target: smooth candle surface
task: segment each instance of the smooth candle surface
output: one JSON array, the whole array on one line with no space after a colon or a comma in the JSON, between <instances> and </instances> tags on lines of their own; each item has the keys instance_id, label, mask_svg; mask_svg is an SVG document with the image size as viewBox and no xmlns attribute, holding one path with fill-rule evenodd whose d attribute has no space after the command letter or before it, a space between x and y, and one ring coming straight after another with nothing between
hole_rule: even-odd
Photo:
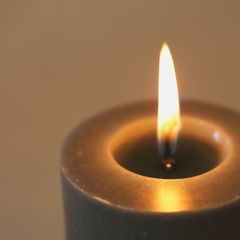
<instances>
[{"instance_id":1,"label":"smooth candle surface","mask_svg":"<svg viewBox=\"0 0 240 240\"><path fill-rule=\"evenodd\" d=\"M151 135L155 125L156 103L146 105L139 103L117 108L98 115L82 124L73 131L65 143L62 155L61 167L63 183L67 232L68 239L76 239L81 236L85 239L114 239L161 239L166 240L179 239L189 239L189 232L194 233L194 239L214 239L213 237L220 239L239 239L240 235L239 225L240 213L240 173L239 149L240 135L239 125L240 115L234 111L213 105L201 103L186 102L181 104L181 109L184 121L182 133L207 144L216 154L213 166L195 176L185 178L171 179L151 177L131 171L120 164L116 153L125 143L129 142L128 148L132 148L130 142L136 142L144 135ZM202 228L209 229L203 232ZM138 229L139 225L143 229Z\"/></svg>"}]
</instances>

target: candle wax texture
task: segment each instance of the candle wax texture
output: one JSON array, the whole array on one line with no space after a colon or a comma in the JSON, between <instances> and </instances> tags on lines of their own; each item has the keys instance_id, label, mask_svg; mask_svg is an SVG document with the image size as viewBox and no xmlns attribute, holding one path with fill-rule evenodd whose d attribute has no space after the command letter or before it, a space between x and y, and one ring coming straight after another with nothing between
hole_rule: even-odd
<instances>
[{"instance_id":1,"label":"candle wax texture","mask_svg":"<svg viewBox=\"0 0 240 240\"><path fill-rule=\"evenodd\" d=\"M72 132L66 140L62 150L61 169L65 213L66 235L68 240L82 239L87 240L141 240L145 239L156 240L189 240L216 239L240 240L240 203L239 199L240 187L240 163L239 159L240 151L239 147L240 137L240 114L228 109L214 105L195 102L181 102L182 126L180 135L187 139L194 139L196 151L205 151L199 158L186 154L186 160L184 156L185 152L179 154L184 161L180 161L172 171L177 171L171 176L159 175L152 164L156 164L156 168L161 167L157 163L152 145L147 143L148 136L153 136L156 129L156 102L146 103L137 103L113 109L100 114L82 123L76 128ZM143 155L139 159L141 167L138 166L138 160L131 159ZM193 167L183 168L189 164ZM198 167L194 167L194 160ZM139 149L140 154L135 154ZM147 163L143 163L145 158ZM127 161L132 161L130 165Z\"/></svg>"}]
</instances>

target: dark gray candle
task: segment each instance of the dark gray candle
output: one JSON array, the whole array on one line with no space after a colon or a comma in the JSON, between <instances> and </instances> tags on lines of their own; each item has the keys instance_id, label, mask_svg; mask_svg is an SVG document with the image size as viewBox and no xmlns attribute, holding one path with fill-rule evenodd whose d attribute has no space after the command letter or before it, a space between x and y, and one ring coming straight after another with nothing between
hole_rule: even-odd
<instances>
[{"instance_id":1,"label":"dark gray candle","mask_svg":"<svg viewBox=\"0 0 240 240\"><path fill-rule=\"evenodd\" d=\"M240 139L240 114L222 107L200 103L186 102L181 105L182 117L182 124L176 156L176 166L169 172L165 173L157 156L154 133L156 129L156 103L147 104L139 103L112 109L84 122L72 132L65 142L62 153L61 170L65 211L66 233L68 240L141 240L145 239L158 240L200 240L207 239L240 240L240 203L239 199L240 187L240 163L239 159L240 151L239 147Z\"/></svg>"}]
</instances>

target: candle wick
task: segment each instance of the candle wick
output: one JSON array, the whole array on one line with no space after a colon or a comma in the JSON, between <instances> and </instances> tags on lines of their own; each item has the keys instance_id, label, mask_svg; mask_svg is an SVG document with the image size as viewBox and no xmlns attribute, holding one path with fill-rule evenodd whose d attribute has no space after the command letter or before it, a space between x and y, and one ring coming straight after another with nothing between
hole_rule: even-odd
<instances>
[{"instance_id":1,"label":"candle wick","mask_svg":"<svg viewBox=\"0 0 240 240\"><path fill-rule=\"evenodd\" d=\"M175 159L172 157L167 157L162 160L162 164L165 170L170 171L173 169L176 163Z\"/></svg>"},{"instance_id":2,"label":"candle wick","mask_svg":"<svg viewBox=\"0 0 240 240\"><path fill-rule=\"evenodd\" d=\"M164 169L168 171L172 170L174 166L176 163L175 159L171 150L171 143L169 139L166 139L162 144L164 145L160 148L164 149L162 156L161 164L163 165Z\"/></svg>"}]
</instances>

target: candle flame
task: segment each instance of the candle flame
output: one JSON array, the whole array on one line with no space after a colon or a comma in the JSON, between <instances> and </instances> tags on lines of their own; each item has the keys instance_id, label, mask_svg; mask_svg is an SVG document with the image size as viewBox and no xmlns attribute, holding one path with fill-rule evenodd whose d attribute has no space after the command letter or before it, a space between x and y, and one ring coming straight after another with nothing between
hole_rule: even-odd
<instances>
[{"instance_id":1,"label":"candle flame","mask_svg":"<svg viewBox=\"0 0 240 240\"><path fill-rule=\"evenodd\" d=\"M166 43L164 43L162 47L160 52L159 67L159 75L158 98L158 112L157 131L157 135L160 154L164 156L166 149L166 141L169 145L170 151L172 153L175 151L178 134L181 126L180 115L179 99L177 85L176 76L175 72L174 65L171 53Z\"/></svg>"}]
</instances>

